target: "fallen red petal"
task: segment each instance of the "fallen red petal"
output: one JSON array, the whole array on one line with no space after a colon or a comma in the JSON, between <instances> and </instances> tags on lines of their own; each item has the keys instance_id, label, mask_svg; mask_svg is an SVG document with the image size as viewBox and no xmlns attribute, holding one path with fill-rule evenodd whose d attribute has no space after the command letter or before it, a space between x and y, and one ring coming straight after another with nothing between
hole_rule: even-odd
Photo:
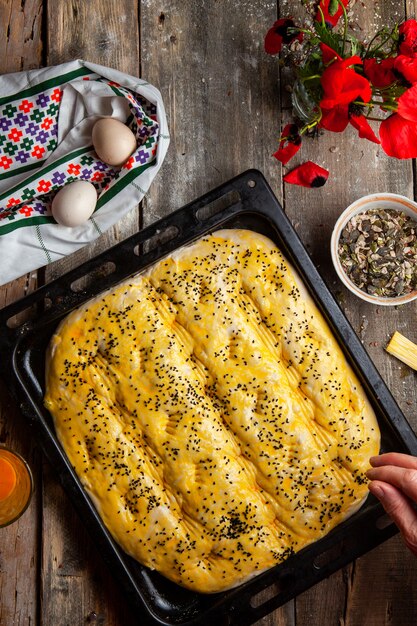
<instances>
[{"instance_id":1,"label":"fallen red petal","mask_svg":"<svg viewBox=\"0 0 417 626\"><path fill-rule=\"evenodd\" d=\"M272 155L284 165L297 153L301 146L301 138L298 131L298 127L294 124L288 124L283 128L279 149Z\"/></svg>"},{"instance_id":2,"label":"fallen red petal","mask_svg":"<svg viewBox=\"0 0 417 626\"><path fill-rule=\"evenodd\" d=\"M325 169L311 161L308 161L295 168L285 175L283 179L285 182L309 188L315 188L323 186L327 181L329 174L328 170Z\"/></svg>"},{"instance_id":3,"label":"fallen red petal","mask_svg":"<svg viewBox=\"0 0 417 626\"><path fill-rule=\"evenodd\" d=\"M390 116L381 122L379 136L380 134L381 145L383 149L388 156L395 157L399 159L413 158L417 158L417 124L401 117L397 112Z\"/></svg>"}]
</instances>

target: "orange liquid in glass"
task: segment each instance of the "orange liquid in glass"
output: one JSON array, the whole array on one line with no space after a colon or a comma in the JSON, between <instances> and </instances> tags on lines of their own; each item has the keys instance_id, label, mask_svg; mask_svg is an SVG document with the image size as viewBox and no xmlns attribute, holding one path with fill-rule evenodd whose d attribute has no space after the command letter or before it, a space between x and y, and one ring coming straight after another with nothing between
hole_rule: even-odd
<instances>
[{"instance_id":1,"label":"orange liquid in glass","mask_svg":"<svg viewBox=\"0 0 417 626\"><path fill-rule=\"evenodd\" d=\"M18 518L28 506L32 491L32 479L30 471L27 465L22 458L9 450L0 446L0 527L5 526Z\"/></svg>"}]
</instances>

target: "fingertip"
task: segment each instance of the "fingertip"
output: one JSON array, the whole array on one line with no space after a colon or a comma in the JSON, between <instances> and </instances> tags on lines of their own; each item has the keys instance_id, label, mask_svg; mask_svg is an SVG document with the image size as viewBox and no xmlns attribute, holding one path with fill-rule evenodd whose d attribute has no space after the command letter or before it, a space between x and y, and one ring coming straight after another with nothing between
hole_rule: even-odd
<instances>
[{"instance_id":1,"label":"fingertip","mask_svg":"<svg viewBox=\"0 0 417 626\"><path fill-rule=\"evenodd\" d=\"M368 488L370 492L380 500L384 499L385 495L386 495L382 485L378 482L377 481L373 481L369 483Z\"/></svg>"},{"instance_id":2,"label":"fingertip","mask_svg":"<svg viewBox=\"0 0 417 626\"><path fill-rule=\"evenodd\" d=\"M412 469L417 469L417 457L412 455L396 452L386 452L378 455L372 456L369 460L370 465L374 467L380 467L388 465L405 468Z\"/></svg>"},{"instance_id":3,"label":"fingertip","mask_svg":"<svg viewBox=\"0 0 417 626\"><path fill-rule=\"evenodd\" d=\"M369 460L370 465L373 467L380 465L381 459L381 457L379 456L371 456Z\"/></svg>"}]
</instances>

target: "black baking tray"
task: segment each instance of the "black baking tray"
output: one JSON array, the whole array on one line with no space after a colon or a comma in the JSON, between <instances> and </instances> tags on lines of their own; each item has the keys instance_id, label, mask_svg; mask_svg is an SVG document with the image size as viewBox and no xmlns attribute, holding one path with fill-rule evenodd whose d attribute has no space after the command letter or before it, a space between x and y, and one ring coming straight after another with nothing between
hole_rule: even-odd
<instances>
[{"instance_id":1,"label":"black baking tray","mask_svg":"<svg viewBox=\"0 0 417 626\"><path fill-rule=\"evenodd\" d=\"M365 389L377 415L382 435L382 451L394 450L417 455L417 439L355 333L328 289L262 174L255 170L249 170L166 217L19 301L0 310L0 371L30 424L35 430L41 445L104 557L135 609L138 624L196 626L211 625L221 615L229 615L229 623L242 626L251 624L292 598L395 534L396 527L388 522L380 504L371 496L359 511L323 538L291 557L286 561L233 590L211 595L198 594L182 588L133 560L114 543L81 485L56 438L50 415L43 405L45 356L48 343L58 323L73 309L91 297L150 265L171 251L207 233L220 228L246 228L266 235L275 242L295 267L325 318ZM261 591L270 586L269 600L262 601Z\"/></svg>"}]
</instances>

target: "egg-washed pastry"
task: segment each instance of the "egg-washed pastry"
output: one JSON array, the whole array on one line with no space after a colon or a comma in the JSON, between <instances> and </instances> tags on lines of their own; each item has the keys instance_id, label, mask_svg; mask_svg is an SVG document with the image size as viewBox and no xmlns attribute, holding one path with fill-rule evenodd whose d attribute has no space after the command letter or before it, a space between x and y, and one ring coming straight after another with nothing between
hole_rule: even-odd
<instances>
[{"instance_id":1,"label":"egg-washed pastry","mask_svg":"<svg viewBox=\"0 0 417 626\"><path fill-rule=\"evenodd\" d=\"M365 476L369 457L378 453L380 433L373 410L330 330L299 278L273 242L252 230L220 230L164 258L148 270L133 277L76 309L61 323L51 341L48 355L45 403L53 417L58 438L109 531L127 553L181 585L199 592L216 592L237 586L320 538L358 509L368 492Z\"/></svg>"}]
</instances>

